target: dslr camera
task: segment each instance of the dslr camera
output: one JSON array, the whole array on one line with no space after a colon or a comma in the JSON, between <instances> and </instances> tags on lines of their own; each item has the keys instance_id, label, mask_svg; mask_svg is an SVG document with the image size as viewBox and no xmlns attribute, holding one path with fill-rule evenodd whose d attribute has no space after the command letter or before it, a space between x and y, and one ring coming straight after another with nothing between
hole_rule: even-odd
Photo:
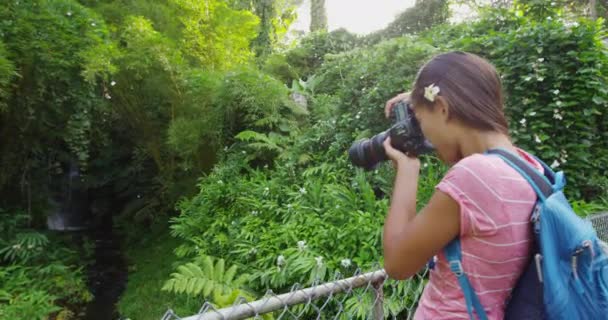
<instances>
[{"instance_id":1,"label":"dslr camera","mask_svg":"<svg viewBox=\"0 0 608 320\"><path fill-rule=\"evenodd\" d=\"M392 109L390 119L393 119L394 123L388 130L381 132L370 138L357 141L353 143L349 150L349 158L354 165L369 170L374 169L379 163L388 159L383 144L384 140L389 136L391 139L391 145L395 148L411 156L417 156L428 153L433 152L433 147L429 141L424 137L419 124L414 115L410 105L409 101L398 101Z\"/></svg>"}]
</instances>

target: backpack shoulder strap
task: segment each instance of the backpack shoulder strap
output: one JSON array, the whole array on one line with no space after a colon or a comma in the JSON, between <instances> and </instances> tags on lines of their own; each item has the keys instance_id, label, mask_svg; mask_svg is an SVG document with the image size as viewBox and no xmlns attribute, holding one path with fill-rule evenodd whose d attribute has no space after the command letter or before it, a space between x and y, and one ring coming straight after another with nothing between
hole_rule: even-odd
<instances>
[{"instance_id":1,"label":"backpack shoulder strap","mask_svg":"<svg viewBox=\"0 0 608 320\"><path fill-rule=\"evenodd\" d=\"M508 164L520 173L529 183L535 191L539 199L543 202L553 193L553 187L548 179L529 164L517 156L503 149L491 149L486 152L486 154L492 154L500 157ZM549 168L541 162L546 172Z\"/></svg>"},{"instance_id":2,"label":"backpack shoulder strap","mask_svg":"<svg viewBox=\"0 0 608 320\"><path fill-rule=\"evenodd\" d=\"M487 316L483 308L462 267L461 260L461 247L459 238L456 238L447 245L445 249L445 254L451 270L457 278L464 295L468 314L471 320L475 319L473 315L473 309L475 310L480 320L486 320Z\"/></svg>"}]
</instances>

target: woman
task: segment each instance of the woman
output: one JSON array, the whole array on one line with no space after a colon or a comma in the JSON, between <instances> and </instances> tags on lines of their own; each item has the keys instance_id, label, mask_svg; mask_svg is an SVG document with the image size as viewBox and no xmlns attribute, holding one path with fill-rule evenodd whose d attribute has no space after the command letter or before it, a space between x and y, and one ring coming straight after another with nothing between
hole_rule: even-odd
<instances>
[{"instance_id":1,"label":"woman","mask_svg":"<svg viewBox=\"0 0 608 320\"><path fill-rule=\"evenodd\" d=\"M430 280L424 290L414 319L469 319L462 291L446 260L442 250L453 238L460 237L462 249L462 266L489 319L503 319L506 301L528 261L532 243L530 216L536 200L535 192L519 173L498 157L483 154L489 149L502 148L517 155L542 172L542 166L525 152L513 145L509 136L507 122L504 115L501 82L495 68L485 60L475 55L462 52L451 52L436 56L420 69L410 95L402 94L388 101L385 110L387 115L396 101L410 99L414 113L426 138L433 144L440 159L451 167L438 185L428 204L417 215L416 210L416 195L420 161L393 148L388 138L383 145L397 172L389 212L385 222L383 240L386 273L393 278L405 279L419 271L431 257L437 255L437 263L430 273Z\"/></svg>"}]
</instances>

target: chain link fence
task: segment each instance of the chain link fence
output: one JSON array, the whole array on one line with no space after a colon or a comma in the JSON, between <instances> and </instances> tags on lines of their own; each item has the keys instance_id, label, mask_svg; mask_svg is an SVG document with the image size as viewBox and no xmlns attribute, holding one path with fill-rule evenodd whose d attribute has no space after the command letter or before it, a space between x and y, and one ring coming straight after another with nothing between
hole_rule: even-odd
<instances>
[{"instance_id":1,"label":"chain link fence","mask_svg":"<svg viewBox=\"0 0 608 320\"><path fill-rule=\"evenodd\" d=\"M381 269L366 273L357 273L352 277L344 279L336 279L332 282L324 283L302 289L295 285L290 292L278 295L270 291L261 299L251 302L239 298L232 306L219 309L209 302L205 302L196 315L181 317L175 314L170 308L160 320L235 320L251 318L258 319L295 319L299 320L310 319L412 319L418 300L427 281L428 270L423 270L410 279L403 281L396 281L388 278L384 270ZM608 211L588 217L602 240L608 242Z\"/></svg>"}]
</instances>

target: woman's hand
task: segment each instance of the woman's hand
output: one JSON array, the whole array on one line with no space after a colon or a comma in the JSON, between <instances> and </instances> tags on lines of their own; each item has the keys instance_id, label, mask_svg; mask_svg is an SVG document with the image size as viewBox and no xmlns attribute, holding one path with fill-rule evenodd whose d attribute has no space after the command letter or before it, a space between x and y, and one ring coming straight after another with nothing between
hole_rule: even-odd
<instances>
[{"instance_id":1,"label":"woman's hand","mask_svg":"<svg viewBox=\"0 0 608 320\"><path fill-rule=\"evenodd\" d=\"M402 93L392 98L386 102L385 109L385 114L386 118L389 118L391 111L393 107L397 102L405 100L409 100L410 92L405 92L407 93Z\"/></svg>"},{"instance_id":2,"label":"woman's hand","mask_svg":"<svg viewBox=\"0 0 608 320\"><path fill-rule=\"evenodd\" d=\"M394 167L398 170L414 170L419 171L420 167L420 161L418 158L409 156L399 150L392 147L390 137L387 137L383 143L384 148L388 158L392 160Z\"/></svg>"}]
</instances>

